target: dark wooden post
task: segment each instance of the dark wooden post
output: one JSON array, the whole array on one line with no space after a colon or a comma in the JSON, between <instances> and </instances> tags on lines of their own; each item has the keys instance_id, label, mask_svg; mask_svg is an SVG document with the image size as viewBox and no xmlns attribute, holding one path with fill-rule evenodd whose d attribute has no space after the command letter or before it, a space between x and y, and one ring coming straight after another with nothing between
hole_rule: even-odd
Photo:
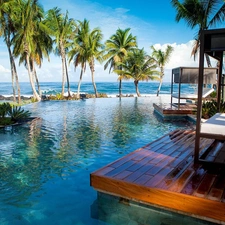
<instances>
[{"instance_id":1,"label":"dark wooden post","mask_svg":"<svg viewBox=\"0 0 225 225\"><path fill-rule=\"evenodd\" d=\"M197 163L198 163L199 159L199 154L200 136L201 123L202 107L202 95L203 83L204 65L204 32L202 32L200 39L200 55L199 62L198 87L198 100L197 113L196 128L195 145L194 162Z\"/></svg>"},{"instance_id":2,"label":"dark wooden post","mask_svg":"<svg viewBox=\"0 0 225 225\"><path fill-rule=\"evenodd\" d=\"M222 77L223 61L223 52L220 52L219 67L218 73L217 84L217 109L219 113L220 111L221 95Z\"/></svg>"}]
</instances>

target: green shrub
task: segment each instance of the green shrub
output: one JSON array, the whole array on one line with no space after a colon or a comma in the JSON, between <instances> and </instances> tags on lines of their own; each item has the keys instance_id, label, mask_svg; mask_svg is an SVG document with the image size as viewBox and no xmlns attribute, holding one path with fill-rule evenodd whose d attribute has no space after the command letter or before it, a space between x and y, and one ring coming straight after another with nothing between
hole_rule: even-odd
<instances>
[{"instance_id":1,"label":"green shrub","mask_svg":"<svg viewBox=\"0 0 225 225\"><path fill-rule=\"evenodd\" d=\"M26 118L30 117L31 113L28 111L26 111L19 106L11 105L8 103L2 103L4 104L0 104L0 125L9 125L14 123L22 119L26 119Z\"/></svg>"},{"instance_id":2,"label":"green shrub","mask_svg":"<svg viewBox=\"0 0 225 225\"><path fill-rule=\"evenodd\" d=\"M210 95L211 98L216 98L217 96L217 92L215 91L213 91Z\"/></svg>"},{"instance_id":3,"label":"green shrub","mask_svg":"<svg viewBox=\"0 0 225 225\"><path fill-rule=\"evenodd\" d=\"M11 107L11 109L9 113L9 115L11 118L11 120L16 121L20 119L28 118L31 114L29 111L26 111L19 106L20 107L16 106L12 106L14 107Z\"/></svg>"},{"instance_id":4,"label":"green shrub","mask_svg":"<svg viewBox=\"0 0 225 225\"><path fill-rule=\"evenodd\" d=\"M218 112L217 107L217 102L214 100L210 101L203 102L202 107L202 117L206 119L210 118L211 117L217 113ZM223 102L221 102L220 105L220 112L223 113L225 112L225 103Z\"/></svg>"},{"instance_id":5,"label":"green shrub","mask_svg":"<svg viewBox=\"0 0 225 225\"><path fill-rule=\"evenodd\" d=\"M5 118L9 112L11 108L11 105L8 103L2 103L4 104L0 104L0 117Z\"/></svg>"},{"instance_id":6,"label":"green shrub","mask_svg":"<svg viewBox=\"0 0 225 225\"><path fill-rule=\"evenodd\" d=\"M31 100L32 104L33 103L37 102L37 99L36 99L32 97Z\"/></svg>"}]
</instances>

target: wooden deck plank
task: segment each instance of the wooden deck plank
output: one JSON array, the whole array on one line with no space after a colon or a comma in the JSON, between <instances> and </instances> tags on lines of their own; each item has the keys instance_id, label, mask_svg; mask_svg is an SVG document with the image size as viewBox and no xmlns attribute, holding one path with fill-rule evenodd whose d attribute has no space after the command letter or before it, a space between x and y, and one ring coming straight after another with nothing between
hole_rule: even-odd
<instances>
[{"instance_id":1,"label":"wooden deck plank","mask_svg":"<svg viewBox=\"0 0 225 225\"><path fill-rule=\"evenodd\" d=\"M150 174L146 174L146 170L147 171L152 168L154 167L154 165L150 163L146 164L146 165L139 168L139 169L132 173L123 180L129 182L130 182L134 181L140 177L144 174L145 175L152 175Z\"/></svg>"},{"instance_id":2,"label":"wooden deck plank","mask_svg":"<svg viewBox=\"0 0 225 225\"><path fill-rule=\"evenodd\" d=\"M195 173L183 189L182 189L181 193L187 194L189 195L194 194L192 193L196 190L203 178L206 173L206 170L201 167L195 170Z\"/></svg>"},{"instance_id":3,"label":"wooden deck plank","mask_svg":"<svg viewBox=\"0 0 225 225\"><path fill-rule=\"evenodd\" d=\"M99 176L102 176L115 169L115 168L108 166L104 167L101 169L97 171L99 172L97 172Z\"/></svg>"},{"instance_id":4,"label":"wooden deck plank","mask_svg":"<svg viewBox=\"0 0 225 225\"><path fill-rule=\"evenodd\" d=\"M148 175L144 175L146 174L143 175L134 181L134 183L139 185L143 185L149 181L151 178L152 180L152 176Z\"/></svg>"},{"instance_id":5,"label":"wooden deck plank","mask_svg":"<svg viewBox=\"0 0 225 225\"><path fill-rule=\"evenodd\" d=\"M194 173L193 169L189 168L188 169L184 171L184 172L168 189L169 191L180 192L181 192L181 191L188 182L191 177Z\"/></svg>"},{"instance_id":6,"label":"wooden deck plank","mask_svg":"<svg viewBox=\"0 0 225 225\"><path fill-rule=\"evenodd\" d=\"M225 174L224 173L217 176L215 181L211 188L211 189L208 195L207 196L208 199L217 200L215 201L220 201L223 196L223 195L225 188Z\"/></svg>"},{"instance_id":7,"label":"wooden deck plank","mask_svg":"<svg viewBox=\"0 0 225 225\"><path fill-rule=\"evenodd\" d=\"M171 172L173 168L167 167L162 168L164 169L160 168L162 169L156 173L155 176L151 177L153 178L151 179L146 183L145 182L145 186L150 187L157 186L157 184L159 184L165 177L165 176Z\"/></svg>"},{"instance_id":8,"label":"wooden deck plank","mask_svg":"<svg viewBox=\"0 0 225 225\"><path fill-rule=\"evenodd\" d=\"M133 172L129 171L125 171L127 170L124 171L120 173L113 177L116 179L120 179L123 180L123 179L128 176Z\"/></svg>"},{"instance_id":9,"label":"wooden deck plank","mask_svg":"<svg viewBox=\"0 0 225 225\"><path fill-rule=\"evenodd\" d=\"M154 156L158 155L156 154L156 153L149 156L138 162L137 162L128 168L126 169L128 170L132 172L133 172L139 169L143 166L150 162L153 158L154 160Z\"/></svg>"},{"instance_id":10,"label":"wooden deck plank","mask_svg":"<svg viewBox=\"0 0 225 225\"><path fill-rule=\"evenodd\" d=\"M128 176L123 179L123 181L129 182L133 182L142 176L144 174L140 171L139 170L135 171L134 173L132 173Z\"/></svg>"},{"instance_id":11,"label":"wooden deck plank","mask_svg":"<svg viewBox=\"0 0 225 225\"><path fill-rule=\"evenodd\" d=\"M208 194L213 183L215 179L215 175L213 174L206 174L203 179L199 186L196 190L193 195L196 196L200 197L204 197L205 198L207 194Z\"/></svg>"},{"instance_id":12,"label":"wooden deck plank","mask_svg":"<svg viewBox=\"0 0 225 225\"><path fill-rule=\"evenodd\" d=\"M215 156L215 160L214 161L218 163L224 163L225 159L225 151L224 150L220 150L216 157Z\"/></svg>"},{"instance_id":13,"label":"wooden deck plank","mask_svg":"<svg viewBox=\"0 0 225 225\"><path fill-rule=\"evenodd\" d=\"M114 169L115 170L112 170L104 175L107 175L105 176L113 177L125 170L134 164L136 162L133 160L129 160L131 161L128 161Z\"/></svg>"}]
</instances>

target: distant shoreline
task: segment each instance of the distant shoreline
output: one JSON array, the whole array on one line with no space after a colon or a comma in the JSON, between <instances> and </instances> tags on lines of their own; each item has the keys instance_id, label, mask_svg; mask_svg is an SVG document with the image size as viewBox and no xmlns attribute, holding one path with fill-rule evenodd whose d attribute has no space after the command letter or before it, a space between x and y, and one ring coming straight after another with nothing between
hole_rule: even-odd
<instances>
[{"instance_id":1,"label":"distant shoreline","mask_svg":"<svg viewBox=\"0 0 225 225\"><path fill-rule=\"evenodd\" d=\"M162 98L160 97L166 98L170 98L171 95L169 94L159 94L159 96L156 96L156 94L144 94L137 98L148 97ZM0 95L0 101L5 101L3 100L9 101L13 101L13 95L9 95L9 94L7 95ZM97 97L100 98L117 98L119 97L118 94L108 94L110 95L104 94L104 96L102 97ZM86 99L92 98L96 98L91 96L94 96L94 94L82 93L81 94L81 98L88 98ZM124 94L123 93L122 98L132 98L137 97L137 94ZM30 95L21 95L21 99L24 100L29 100L34 96ZM53 96L57 96L55 95L42 95L42 97L44 96L48 98L48 97ZM66 92L64 96L67 97ZM17 98L17 95L16 96Z\"/></svg>"}]
</instances>

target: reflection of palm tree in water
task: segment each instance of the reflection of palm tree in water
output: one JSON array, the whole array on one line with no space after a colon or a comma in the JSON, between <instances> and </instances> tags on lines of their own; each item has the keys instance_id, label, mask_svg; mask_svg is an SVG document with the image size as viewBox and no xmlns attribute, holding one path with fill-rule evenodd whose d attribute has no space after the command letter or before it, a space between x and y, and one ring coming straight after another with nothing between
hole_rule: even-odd
<instances>
[{"instance_id":1,"label":"reflection of palm tree in water","mask_svg":"<svg viewBox=\"0 0 225 225\"><path fill-rule=\"evenodd\" d=\"M66 137L66 133L64 133L63 140L63 146L59 149L56 148L56 143L55 132L49 135L49 131L45 127L41 126L40 120L34 120L29 126L29 135L27 135L28 132L27 127L16 127L11 135L19 136L18 140L14 139L12 149L13 147L12 155L3 161L1 159L0 170L1 170L0 177L0 184L2 184L1 194L5 197L1 200L8 203L19 206L20 202L23 202L23 207L25 201L29 198L31 194L40 190L41 186L55 175L61 176L62 170L71 158L69 154L67 156ZM64 117L64 132L66 128L66 117ZM11 197L13 192L13 200Z\"/></svg>"},{"instance_id":2,"label":"reflection of palm tree in water","mask_svg":"<svg viewBox=\"0 0 225 225\"><path fill-rule=\"evenodd\" d=\"M126 107L126 105L122 103L123 99L118 100L120 101L120 102L117 109L115 111L116 113L114 114L112 130L113 136L113 140L114 144L118 147L124 147L129 143L135 141L130 138L134 135L130 135L135 132L136 132L136 129L140 129L138 127L145 123L145 119L144 112L141 111L139 107L138 102L138 98L131 98L134 99L134 106L132 107Z\"/></svg>"},{"instance_id":3,"label":"reflection of palm tree in water","mask_svg":"<svg viewBox=\"0 0 225 225\"><path fill-rule=\"evenodd\" d=\"M85 156L91 153L93 153L93 151L97 151L100 149L101 141L101 131L99 125L95 123L95 109L91 107L91 112L89 108L85 106L84 110L82 114L79 118L79 120L75 120L74 123L74 127L75 131L73 137L73 141L75 144L78 152L85 155ZM87 110L87 113L84 111Z\"/></svg>"}]
</instances>

